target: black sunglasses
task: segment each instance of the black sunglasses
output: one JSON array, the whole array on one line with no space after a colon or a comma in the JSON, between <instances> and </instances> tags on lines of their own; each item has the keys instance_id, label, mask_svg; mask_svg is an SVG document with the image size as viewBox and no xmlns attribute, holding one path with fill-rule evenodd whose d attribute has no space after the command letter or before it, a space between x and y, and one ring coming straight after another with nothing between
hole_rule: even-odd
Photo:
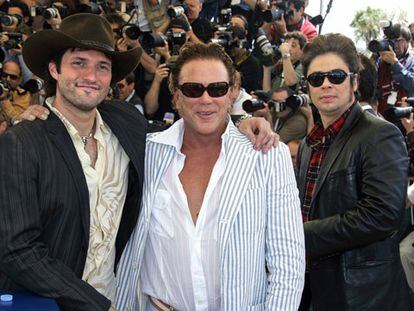
<instances>
[{"instance_id":1,"label":"black sunglasses","mask_svg":"<svg viewBox=\"0 0 414 311\"><path fill-rule=\"evenodd\" d=\"M206 87L200 83L189 82L179 85L178 87L185 96L192 98L200 98L206 90L210 97L219 97L223 96L227 93L230 86L228 82L217 82L211 83Z\"/></svg>"},{"instance_id":2,"label":"black sunglasses","mask_svg":"<svg viewBox=\"0 0 414 311\"><path fill-rule=\"evenodd\" d=\"M5 72L4 71L1 75L2 78L7 79L8 76L11 80L16 80L20 77L18 76L13 74L9 74Z\"/></svg>"},{"instance_id":3,"label":"black sunglasses","mask_svg":"<svg viewBox=\"0 0 414 311\"><path fill-rule=\"evenodd\" d=\"M323 83L326 77L328 78L329 82L333 83L334 84L339 84L343 83L348 76L354 76L354 73L350 72L351 73L347 73L343 70L339 69L335 69L328 72L317 72L310 74L307 78L307 80L311 86L316 87L320 87Z\"/></svg>"}]
</instances>

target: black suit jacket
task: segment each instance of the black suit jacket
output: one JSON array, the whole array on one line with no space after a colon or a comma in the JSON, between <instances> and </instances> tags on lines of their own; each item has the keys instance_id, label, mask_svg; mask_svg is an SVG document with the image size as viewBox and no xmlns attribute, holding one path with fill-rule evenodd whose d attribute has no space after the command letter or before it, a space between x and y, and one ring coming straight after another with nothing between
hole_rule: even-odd
<instances>
[{"instance_id":1,"label":"black suit jacket","mask_svg":"<svg viewBox=\"0 0 414 311\"><path fill-rule=\"evenodd\" d=\"M90 214L88 189L81 165L72 141L63 124L57 116L51 113L47 121L22 122L0 137L0 290L28 290L40 295L55 298L62 310L109 310L110 301L85 282L81 280L85 263L89 239ZM101 104L98 108L105 123L110 127L130 159L129 168L129 183L120 225L116 240L116 264L119 259L123 249L137 221L142 191L146 128L146 122L136 109L121 102L109 102Z\"/></svg>"},{"instance_id":2,"label":"black suit jacket","mask_svg":"<svg viewBox=\"0 0 414 311\"><path fill-rule=\"evenodd\" d=\"M312 303L315 311L326 310L390 310L413 310L399 256L398 240L395 233L399 229L404 212L407 184L408 160L403 135L394 125L363 111L359 105L355 103L342 128L330 146L322 164L315 186L311 204L310 221L304 224L306 250L312 295ZM300 146L297 159L298 171L298 185L302 204L305 194L306 174L313 149L303 140Z\"/></svg>"}]
</instances>

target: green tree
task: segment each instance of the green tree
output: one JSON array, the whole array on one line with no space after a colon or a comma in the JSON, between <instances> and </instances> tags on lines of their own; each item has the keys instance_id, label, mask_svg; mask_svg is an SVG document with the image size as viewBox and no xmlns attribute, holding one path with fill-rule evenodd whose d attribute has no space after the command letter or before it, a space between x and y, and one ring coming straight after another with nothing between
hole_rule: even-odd
<instances>
[{"instance_id":1,"label":"green tree","mask_svg":"<svg viewBox=\"0 0 414 311\"><path fill-rule=\"evenodd\" d=\"M363 41L367 44L372 40L380 37L381 32L380 21L387 19L387 15L382 9L378 9L372 8L368 6L365 10L361 10L356 12L355 16L351 23L351 27L355 28L354 32L355 34L356 41Z\"/></svg>"}]
</instances>

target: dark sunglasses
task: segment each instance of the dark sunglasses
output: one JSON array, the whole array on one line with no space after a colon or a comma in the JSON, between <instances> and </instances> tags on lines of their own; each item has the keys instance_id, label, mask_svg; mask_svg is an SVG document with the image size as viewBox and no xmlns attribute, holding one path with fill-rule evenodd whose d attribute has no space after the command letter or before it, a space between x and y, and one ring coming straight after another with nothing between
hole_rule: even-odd
<instances>
[{"instance_id":1,"label":"dark sunglasses","mask_svg":"<svg viewBox=\"0 0 414 311\"><path fill-rule=\"evenodd\" d=\"M13 74L9 74L5 72L4 71L1 75L2 78L7 79L8 76L11 80L18 80L19 76Z\"/></svg>"},{"instance_id":2,"label":"dark sunglasses","mask_svg":"<svg viewBox=\"0 0 414 311\"><path fill-rule=\"evenodd\" d=\"M320 87L323 83L326 77L328 78L329 82L333 83L334 84L339 84L343 83L348 76L354 76L354 73L347 73L343 70L339 69L335 69L328 72L317 72L310 74L307 78L307 80L311 86L316 87Z\"/></svg>"},{"instance_id":3,"label":"dark sunglasses","mask_svg":"<svg viewBox=\"0 0 414 311\"><path fill-rule=\"evenodd\" d=\"M203 84L199 83L188 82L180 85L178 87L185 96L192 98L200 98L206 90L210 97L219 97L223 96L227 93L230 86L228 82L217 82L211 83L205 88Z\"/></svg>"},{"instance_id":4,"label":"dark sunglasses","mask_svg":"<svg viewBox=\"0 0 414 311\"><path fill-rule=\"evenodd\" d=\"M119 83L118 85L117 83L117 87L120 89L122 89L126 86L124 85Z\"/></svg>"}]
</instances>

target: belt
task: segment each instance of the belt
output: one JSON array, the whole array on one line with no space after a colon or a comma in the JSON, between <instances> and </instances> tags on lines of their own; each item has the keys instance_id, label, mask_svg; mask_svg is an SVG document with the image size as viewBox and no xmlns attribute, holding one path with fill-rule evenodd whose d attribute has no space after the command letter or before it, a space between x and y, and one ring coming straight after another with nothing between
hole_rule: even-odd
<instances>
[{"instance_id":1,"label":"belt","mask_svg":"<svg viewBox=\"0 0 414 311\"><path fill-rule=\"evenodd\" d=\"M159 311L178 311L178 310L167 304L153 297L149 296L149 301L154 308Z\"/></svg>"}]
</instances>

